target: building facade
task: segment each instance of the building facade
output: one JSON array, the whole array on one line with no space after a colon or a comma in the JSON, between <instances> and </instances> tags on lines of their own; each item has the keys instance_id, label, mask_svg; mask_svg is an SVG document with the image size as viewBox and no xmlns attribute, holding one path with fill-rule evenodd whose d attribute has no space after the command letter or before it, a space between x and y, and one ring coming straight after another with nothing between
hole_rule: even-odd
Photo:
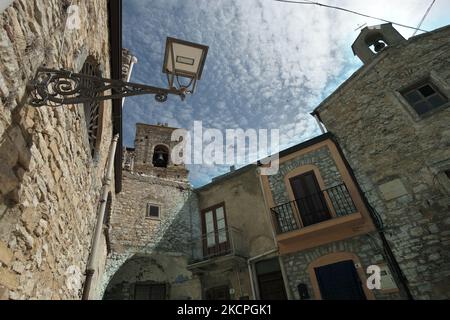
<instances>
[{"instance_id":1,"label":"building facade","mask_svg":"<svg viewBox=\"0 0 450 320\"><path fill-rule=\"evenodd\" d=\"M271 176L262 176L262 182L268 207L270 209L280 255L285 268L289 291L293 299L347 299L354 300L377 299L401 299L401 293L392 276L391 267L387 262L383 245L378 236L373 217L366 205L338 147L330 134L325 134L284 151L280 155L280 169L278 174ZM381 267L386 274L382 278L382 290L370 290L367 284L367 268L375 265Z\"/></svg>"},{"instance_id":2,"label":"building facade","mask_svg":"<svg viewBox=\"0 0 450 320\"><path fill-rule=\"evenodd\" d=\"M450 188L450 110L449 106L450 90L450 27L446 27L405 40L390 24L363 29L353 46L354 52L365 64L313 112L337 138L370 204L380 213L384 227L384 231L414 299L448 299L450 295Z\"/></svg>"},{"instance_id":3,"label":"building facade","mask_svg":"<svg viewBox=\"0 0 450 320\"><path fill-rule=\"evenodd\" d=\"M196 190L198 196L199 212L201 219L201 236L195 239L194 245L196 249L189 268L199 275L202 283L202 298L207 299L230 299L234 300L255 299L287 299L281 268L278 259L278 250L271 227L269 217L266 210L258 172L258 166L250 165L216 178L209 184Z\"/></svg>"},{"instance_id":4,"label":"building facade","mask_svg":"<svg viewBox=\"0 0 450 320\"><path fill-rule=\"evenodd\" d=\"M197 199L193 189L187 180L188 172L184 165L174 165L169 154L177 142L171 141L171 135L175 128L170 128L165 125L153 125L137 124L136 131L135 148L124 150L123 186L111 218L111 252L108 258L105 275L103 281L104 299L201 299L200 280L187 268L192 252L191 242L194 236L200 233L200 223L198 213Z\"/></svg>"},{"instance_id":5,"label":"building facade","mask_svg":"<svg viewBox=\"0 0 450 320\"><path fill-rule=\"evenodd\" d=\"M77 72L119 79L121 75L120 57L121 35L109 25L120 19L120 1L81 1L77 3L79 11L79 25L69 31L67 23L68 14L68 1L50 0L44 5L31 0L18 0L11 3L0 15L0 124L0 299L81 299L87 263L89 258L94 227L96 223L106 164L114 160L108 158L113 136L120 133L120 125L112 119L120 119L121 113L120 101L66 106L33 108L28 103L27 82L35 77L38 67L63 68ZM101 274L106 256L106 238L103 236L99 255L92 273L91 284L95 288ZM114 202L115 194L120 188L120 180L111 186L109 204ZM88 292L89 297L94 297L96 293L94 289Z\"/></svg>"}]
</instances>

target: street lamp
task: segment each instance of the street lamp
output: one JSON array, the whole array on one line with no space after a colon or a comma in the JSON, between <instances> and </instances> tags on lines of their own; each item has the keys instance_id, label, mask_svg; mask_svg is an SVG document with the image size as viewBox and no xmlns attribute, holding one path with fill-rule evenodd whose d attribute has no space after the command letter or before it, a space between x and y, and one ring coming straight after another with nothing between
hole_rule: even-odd
<instances>
[{"instance_id":1,"label":"street lamp","mask_svg":"<svg viewBox=\"0 0 450 320\"><path fill-rule=\"evenodd\" d=\"M187 94L194 93L197 82L201 77L208 50L206 46L168 37L166 43L163 71L167 76L168 88L162 88L93 76L77 73L64 69L58 70L40 67L35 77L28 85L31 96L30 104L35 107L47 105L52 106L82 103L122 98L131 96L153 94L158 102L165 102L169 94L178 95L183 101ZM184 85L182 81L188 81Z\"/></svg>"}]
</instances>

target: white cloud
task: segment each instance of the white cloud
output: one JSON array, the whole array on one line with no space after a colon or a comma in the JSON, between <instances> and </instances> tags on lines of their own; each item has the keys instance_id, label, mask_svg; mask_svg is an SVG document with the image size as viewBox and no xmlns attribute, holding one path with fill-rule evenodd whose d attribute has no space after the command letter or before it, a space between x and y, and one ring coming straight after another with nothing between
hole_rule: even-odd
<instances>
[{"instance_id":1,"label":"white cloud","mask_svg":"<svg viewBox=\"0 0 450 320\"><path fill-rule=\"evenodd\" d=\"M203 75L195 95L182 102L176 97L170 97L166 104L158 104L150 97L135 97L126 99L124 115L125 141L130 145L134 139L134 122L168 122L172 126L191 128L194 121L203 121L205 127L222 129L239 127L259 129L279 128L283 147L299 143L319 133L314 120L308 115L326 95L361 65L351 52L351 45L358 34L357 27L365 23L369 25L380 24L378 21L319 7L281 3L269 0L152 0L127 0L124 4L124 45L137 55L139 62L134 69L132 81L161 86L166 86L161 70L166 35L208 45L210 48ZM412 26L416 26L430 3L421 0L395 0L363 1L357 0L330 1L322 0L326 3L338 5ZM433 29L447 23L450 10L450 1L437 1L423 28ZM197 186L219 172L223 172L223 168L203 168L196 166L191 170L191 179ZM414 31L399 27L405 37L410 37Z\"/></svg>"}]
</instances>

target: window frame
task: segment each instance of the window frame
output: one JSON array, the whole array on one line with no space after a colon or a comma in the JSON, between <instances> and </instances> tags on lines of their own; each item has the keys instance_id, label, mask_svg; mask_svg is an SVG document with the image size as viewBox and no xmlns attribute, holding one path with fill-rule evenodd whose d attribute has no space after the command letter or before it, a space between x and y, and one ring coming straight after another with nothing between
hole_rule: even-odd
<instances>
[{"instance_id":1,"label":"window frame","mask_svg":"<svg viewBox=\"0 0 450 320\"><path fill-rule=\"evenodd\" d=\"M396 90L395 94L397 98L416 122L428 118L441 111L449 107L450 107L450 90L446 84L447 83L439 78L433 71L419 78L420 79L413 82ZM419 89L427 84L431 86L436 93L446 100L446 103L427 112L422 114L419 114L411 103L407 99L405 95L414 91L418 91ZM429 103L427 98L420 100Z\"/></svg>"},{"instance_id":2,"label":"window frame","mask_svg":"<svg viewBox=\"0 0 450 320\"><path fill-rule=\"evenodd\" d=\"M154 220L161 220L161 216L162 206L159 204L157 204L149 202L146 205L145 219ZM158 215L157 217L150 214L151 210L151 207L155 207L158 208Z\"/></svg>"},{"instance_id":3,"label":"window frame","mask_svg":"<svg viewBox=\"0 0 450 320\"><path fill-rule=\"evenodd\" d=\"M227 247L230 247L233 241L229 233L230 229L228 222L226 209L225 202L220 203L200 211L201 227L202 241L203 251L204 257L209 257L211 252L215 252L216 249L219 252L225 252ZM214 232L207 232L206 215L209 212L213 213L212 214ZM222 208L223 214L224 228L219 229L218 224L217 214L217 210ZM208 235L212 234L214 235L214 245L209 246L208 239ZM222 236L226 237L226 241L220 241L221 237Z\"/></svg>"}]
</instances>

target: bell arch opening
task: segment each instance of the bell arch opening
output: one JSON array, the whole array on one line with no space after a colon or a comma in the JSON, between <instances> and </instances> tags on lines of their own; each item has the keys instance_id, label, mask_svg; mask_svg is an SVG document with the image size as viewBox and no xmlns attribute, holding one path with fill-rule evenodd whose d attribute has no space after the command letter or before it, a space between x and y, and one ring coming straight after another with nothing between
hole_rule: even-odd
<instances>
[{"instance_id":1,"label":"bell arch opening","mask_svg":"<svg viewBox=\"0 0 450 320\"><path fill-rule=\"evenodd\" d=\"M169 161L169 150L166 146L162 145L157 145L154 149L152 162L154 167L161 168L167 168Z\"/></svg>"}]
</instances>

